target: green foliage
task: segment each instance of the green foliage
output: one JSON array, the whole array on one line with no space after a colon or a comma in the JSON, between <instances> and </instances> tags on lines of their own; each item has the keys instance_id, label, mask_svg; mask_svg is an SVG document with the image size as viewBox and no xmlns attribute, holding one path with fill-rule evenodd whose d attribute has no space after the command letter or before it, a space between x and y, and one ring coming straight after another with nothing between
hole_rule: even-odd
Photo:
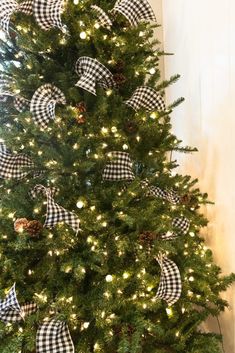
<instances>
[{"instance_id":1,"label":"green foliage","mask_svg":"<svg viewBox=\"0 0 235 353\"><path fill-rule=\"evenodd\" d=\"M41 131L28 112L18 114L11 103L0 106L1 119L0 136L12 151L25 153L31 157L38 170L43 170L43 174L36 178L30 176L22 181L1 180L0 211L0 298L4 298L6 290L15 282L20 303L35 301L39 308L37 314L27 317L23 323L11 326L0 325L0 352L5 353L34 353L37 327L45 317L55 317L68 322L77 353L105 352L120 353L220 353L220 336L200 333L198 327L210 315L216 316L229 305L219 296L235 279L234 275L221 276L221 269L214 263L211 251L206 248L200 230L208 224L200 210L201 206L209 203L207 194L202 194L196 185L198 181L174 172L178 162L170 159L172 151L191 153L197 149L185 146L172 134L169 113L183 101L183 97L168 105L167 112L135 112L124 104L138 86L146 83L163 94L165 89L179 79L179 74L161 82L158 64L163 52L155 48L158 41L153 39L155 27L143 22L136 27L127 26L122 16L118 16L111 31L95 27L96 19L89 7L94 1L80 0L78 6L69 1L62 20L68 27L69 36L56 29L45 32L28 16L16 13L10 41L1 41L0 61L3 73L14 78L13 90L30 100L37 88L46 83L52 83L64 92L67 102L66 106L56 106L56 121L51 121L47 130ZM15 233L13 225L15 219L24 217L44 222L46 210L43 197L33 202L27 194L36 183L59 189L54 200L67 209L76 212L81 220L81 232L77 235L68 227L62 224L51 230L44 229L39 238L30 238L27 232ZM124 63L121 72L126 78L125 83L107 94L98 87L96 97L74 86L79 78L74 70L76 60L84 55L96 58L114 72L118 63ZM182 279L183 289L181 298L172 308L172 316L166 313L167 304L163 301L154 299L159 284L160 270L155 258L159 251L166 253L179 267ZM131 184L102 181L102 172L107 161L107 152L127 150L130 154L136 178ZM160 240L158 236L151 244L139 242L142 232L166 233L171 227L173 217L187 217L191 223L188 234L170 242ZM160 198L148 197L140 183L145 179L163 189L174 189L183 201L174 206ZM75 106L83 100L86 106L82 124L76 120L79 114ZM115 0L94 2L107 11L113 7ZM78 210L75 204L82 200L84 208ZM79 33L86 31L87 38L82 40ZM107 275L112 276L112 282L107 281ZM149 74L151 68L155 68L155 73ZM83 323L90 323L85 329Z\"/></svg>"}]
</instances>

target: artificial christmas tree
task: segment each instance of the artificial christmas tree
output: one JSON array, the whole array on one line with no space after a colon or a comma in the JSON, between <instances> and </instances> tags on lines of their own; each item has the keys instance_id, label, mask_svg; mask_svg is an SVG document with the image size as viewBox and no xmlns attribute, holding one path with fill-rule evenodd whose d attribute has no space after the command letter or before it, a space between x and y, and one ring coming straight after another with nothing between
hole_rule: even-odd
<instances>
[{"instance_id":1,"label":"artificial christmas tree","mask_svg":"<svg viewBox=\"0 0 235 353\"><path fill-rule=\"evenodd\" d=\"M1 78L0 175L1 179L0 288L0 353L68 353L72 352L133 353L219 353L221 337L215 334L207 334L200 331L200 324L210 315L216 316L229 305L219 296L234 280L234 275L222 277L220 268L214 264L211 251L206 248L199 230L208 223L200 212L200 206L208 202L207 195L200 192L192 178L174 173L177 163L168 158L172 151L193 152L193 148L181 146L181 142L172 134L169 114L183 99L166 106L164 100L164 89L177 80L177 75L161 83L158 62L163 53L154 47L159 43L153 37L155 16L147 0L123 0L113 1L69 0L63 5L61 0L30 0L26 1L0 0L0 27L6 33L1 40Z\"/></svg>"}]
</instances>

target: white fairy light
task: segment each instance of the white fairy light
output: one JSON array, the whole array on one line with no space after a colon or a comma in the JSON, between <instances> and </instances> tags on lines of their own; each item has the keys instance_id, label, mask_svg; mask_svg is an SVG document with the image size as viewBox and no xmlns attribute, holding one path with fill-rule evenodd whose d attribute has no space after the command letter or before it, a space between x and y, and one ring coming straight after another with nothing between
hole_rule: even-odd
<instances>
[{"instance_id":1,"label":"white fairy light","mask_svg":"<svg viewBox=\"0 0 235 353\"><path fill-rule=\"evenodd\" d=\"M83 40L87 38L87 35L85 31L84 31L80 33L80 38L83 39Z\"/></svg>"}]
</instances>

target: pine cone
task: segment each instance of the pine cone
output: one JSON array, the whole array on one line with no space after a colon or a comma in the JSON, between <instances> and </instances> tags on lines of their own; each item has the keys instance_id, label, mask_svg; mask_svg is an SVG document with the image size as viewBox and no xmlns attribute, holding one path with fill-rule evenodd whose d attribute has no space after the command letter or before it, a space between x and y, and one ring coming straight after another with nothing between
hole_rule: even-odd
<instances>
[{"instance_id":1,"label":"pine cone","mask_svg":"<svg viewBox=\"0 0 235 353\"><path fill-rule=\"evenodd\" d=\"M78 124L84 124L86 122L86 118L81 114L80 115L76 117L76 120Z\"/></svg>"},{"instance_id":2,"label":"pine cone","mask_svg":"<svg viewBox=\"0 0 235 353\"><path fill-rule=\"evenodd\" d=\"M117 85L121 85L125 83L127 79L126 78L123 74L119 73L117 73L113 75L114 81L115 81Z\"/></svg>"},{"instance_id":3,"label":"pine cone","mask_svg":"<svg viewBox=\"0 0 235 353\"><path fill-rule=\"evenodd\" d=\"M36 237L41 233L43 228L42 224L39 221L35 220L31 220L33 221L29 221L26 227L26 230L31 237Z\"/></svg>"},{"instance_id":4,"label":"pine cone","mask_svg":"<svg viewBox=\"0 0 235 353\"><path fill-rule=\"evenodd\" d=\"M112 72L115 73L119 73L123 71L125 66L125 64L123 60L118 60L115 64L113 68L112 67Z\"/></svg>"},{"instance_id":5,"label":"pine cone","mask_svg":"<svg viewBox=\"0 0 235 353\"><path fill-rule=\"evenodd\" d=\"M126 132L131 133L136 133L138 131L138 127L137 124L132 121L128 121L125 123L125 127L124 127Z\"/></svg>"},{"instance_id":6,"label":"pine cone","mask_svg":"<svg viewBox=\"0 0 235 353\"><path fill-rule=\"evenodd\" d=\"M152 242L152 241L157 239L157 234L150 231L146 231L142 233L141 233L139 238L141 243L145 243L150 242L148 243Z\"/></svg>"},{"instance_id":7,"label":"pine cone","mask_svg":"<svg viewBox=\"0 0 235 353\"><path fill-rule=\"evenodd\" d=\"M76 110L81 113L83 113L87 111L86 105L84 101L81 102L76 105Z\"/></svg>"},{"instance_id":8,"label":"pine cone","mask_svg":"<svg viewBox=\"0 0 235 353\"><path fill-rule=\"evenodd\" d=\"M17 219L14 223L14 230L18 233L22 233L26 228L29 222L26 218L19 218L21 219Z\"/></svg>"}]
</instances>

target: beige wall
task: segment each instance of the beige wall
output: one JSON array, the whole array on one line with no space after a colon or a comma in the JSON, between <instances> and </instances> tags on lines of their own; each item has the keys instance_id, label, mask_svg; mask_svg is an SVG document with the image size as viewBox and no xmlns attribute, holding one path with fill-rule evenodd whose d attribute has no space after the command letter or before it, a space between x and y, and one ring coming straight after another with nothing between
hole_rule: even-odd
<instances>
[{"instance_id":1,"label":"beige wall","mask_svg":"<svg viewBox=\"0 0 235 353\"><path fill-rule=\"evenodd\" d=\"M222 268L224 273L235 272L235 117L235 0L162 0L162 7L163 39L165 50L176 54L165 59L165 76L167 77L178 72L183 76L179 82L167 90L167 98L169 102L180 96L184 96L187 101L172 114L174 132L187 144L198 147L199 153L192 155L175 155L181 164L180 171L199 178L199 186L203 192L208 192L210 199L215 202L215 206L208 206L205 211L210 221L208 228L204 232L206 236L208 245L213 249L216 261ZM226 353L235 353L234 332L234 316L235 294L233 288L223 295L229 302L231 306L220 318L222 329L224 335ZM160 0L150 0L160 22L159 6ZM217 329L217 322L210 321L204 329Z\"/></svg>"}]
</instances>

